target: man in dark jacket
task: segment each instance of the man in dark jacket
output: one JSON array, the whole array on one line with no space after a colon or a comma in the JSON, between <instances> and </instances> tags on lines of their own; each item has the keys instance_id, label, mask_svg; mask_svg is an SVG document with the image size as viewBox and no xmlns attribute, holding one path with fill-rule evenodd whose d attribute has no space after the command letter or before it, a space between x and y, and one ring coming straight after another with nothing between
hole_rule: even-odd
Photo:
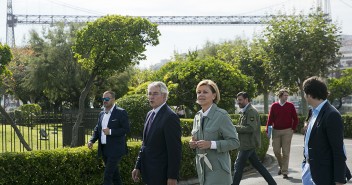
<instances>
[{"instance_id":1,"label":"man in dark jacket","mask_svg":"<svg viewBox=\"0 0 352 185\"><path fill-rule=\"evenodd\" d=\"M168 90L166 86L163 82L152 82L148 87L148 97L150 105L153 109L147 115L143 135L143 143L141 148L133 171L132 172L132 177L135 182L138 182L140 174L142 175L142 179L145 184L152 185L176 185L178 180L181 160L182 145L181 142L181 129L179 117L171 109L166 103L168 95Z\"/></svg>"},{"instance_id":2,"label":"man in dark jacket","mask_svg":"<svg viewBox=\"0 0 352 185\"><path fill-rule=\"evenodd\" d=\"M123 109L119 107L115 106L115 93L111 91L106 91L103 95L104 110L99 114L98 122L95 128L92 136L88 144L88 148L92 149L94 143L98 140L98 156L102 156L105 165L104 176L104 185L123 185L119 173L118 164L121 159L121 157L127 153L126 135L130 130L127 112Z\"/></svg>"},{"instance_id":3,"label":"man in dark jacket","mask_svg":"<svg viewBox=\"0 0 352 185\"><path fill-rule=\"evenodd\" d=\"M346 164L346 157L343 139L343 125L341 115L327 100L328 92L326 84L322 80L317 77L311 77L304 81L303 88L307 102L313 108L311 117L310 117L305 136L304 151L304 157L302 177L302 181L304 185L312 185L316 184L333 185L344 184L351 175Z\"/></svg>"}]
</instances>

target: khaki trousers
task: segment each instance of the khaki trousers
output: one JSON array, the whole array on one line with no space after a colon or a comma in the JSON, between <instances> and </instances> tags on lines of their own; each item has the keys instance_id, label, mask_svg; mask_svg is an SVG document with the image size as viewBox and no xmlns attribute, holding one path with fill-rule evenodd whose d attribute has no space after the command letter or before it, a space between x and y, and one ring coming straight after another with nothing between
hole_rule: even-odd
<instances>
[{"instance_id":1,"label":"khaki trousers","mask_svg":"<svg viewBox=\"0 0 352 185\"><path fill-rule=\"evenodd\" d=\"M288 174L289 157L290 153L291 142L293 134L293 131L290 127L289 129L279 130L273 129L272 134L272 144L274 153L278 161L279 166L282 174Z\"/></svg>"}]
</instances>

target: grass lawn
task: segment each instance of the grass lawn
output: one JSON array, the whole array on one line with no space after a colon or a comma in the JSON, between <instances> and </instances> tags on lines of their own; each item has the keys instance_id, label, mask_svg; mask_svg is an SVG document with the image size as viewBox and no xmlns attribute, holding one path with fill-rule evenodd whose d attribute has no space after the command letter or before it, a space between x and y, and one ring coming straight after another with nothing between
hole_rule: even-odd
<instances>
[{"instance_id":1,"label":"grass lawn","mask_svg":"<svg viewBox=\"0 0 352 185\"><path fill-rule=\"evenodd\" d=\"M17 125L24 138L29 145L33 150L48 150L58 148L63 148L63 143L62 124L38 124L33 127ZM5 152L22 152L27 150L21 144L19 139L15 133L13 128L9 125L0 125L0 153ZM140 140L136 141L137 140L130 139L128 142L128 146L134 146L142 144ZM46 138L40 136L40 129L45 129L47 136ZM91 130L86 131L85 140L87 142L91 135ZM182 141L189 141L192 137L182 137Z\"/></svg>"},{"instance_id":2,"label":"grass lawn","mask_svg":"<svg viewBox=\"0 0 352 185\"><path fill-rule=\"evenodd\" d=\"M17 125L21 133L26 141L33 150L48 150L58 148L62 148L63 146L62 124L38 124L33 127L25 126L21 126ZM13 128L9 125L0 125L0 153L5 152L22 152L27 150L21 144L19 139L15 133ZM40 133L40 129L44 129L48 137L42 137ZM90 138L90 134L85 137Z\"/></svg>"}]
</instances>

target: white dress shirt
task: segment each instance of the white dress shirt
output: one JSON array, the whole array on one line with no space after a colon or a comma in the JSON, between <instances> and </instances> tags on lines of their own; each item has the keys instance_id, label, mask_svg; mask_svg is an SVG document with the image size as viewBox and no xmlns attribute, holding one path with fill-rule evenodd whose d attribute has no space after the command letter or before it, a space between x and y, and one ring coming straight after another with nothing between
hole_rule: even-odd
<instances>
[{"instance_id":1,"label":"white dress shirt","mask_svg":"<svg viewBox=\"0 0 352 185\"><path fill-rule=\"evenodd\" d=\"M110 110L106 112L104 108L104 113L102 123L101 139L100 142L101 140L101 144L106 144L106 136L104 132L103 133L103 129L107 128L108 124L111 114L112 111L115 107L115 103ZM110 132L109 134L111 135L111 130L108 132Z\"/></svg>"}]
</instances>

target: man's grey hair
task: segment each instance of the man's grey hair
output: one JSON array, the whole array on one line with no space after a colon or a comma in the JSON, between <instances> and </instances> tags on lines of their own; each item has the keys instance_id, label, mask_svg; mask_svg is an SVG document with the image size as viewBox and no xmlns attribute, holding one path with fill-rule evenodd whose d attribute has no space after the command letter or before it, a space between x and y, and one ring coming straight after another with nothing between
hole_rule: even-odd
<instances>
[{"instance_id":1,"label":"man's grey hair","mask_svg":"<svg viewBox=\"0 0 352 185\"><path fill-rule=\"evenodd\" d=\"M149 89L152 87L159 87L162 94L166 94L166 97L168 97L169 92L167 86L165 85L166 84L160 81L156 81L151 83L148 85L148 91L149 93Z\"/></svg>"}]
</instances>

